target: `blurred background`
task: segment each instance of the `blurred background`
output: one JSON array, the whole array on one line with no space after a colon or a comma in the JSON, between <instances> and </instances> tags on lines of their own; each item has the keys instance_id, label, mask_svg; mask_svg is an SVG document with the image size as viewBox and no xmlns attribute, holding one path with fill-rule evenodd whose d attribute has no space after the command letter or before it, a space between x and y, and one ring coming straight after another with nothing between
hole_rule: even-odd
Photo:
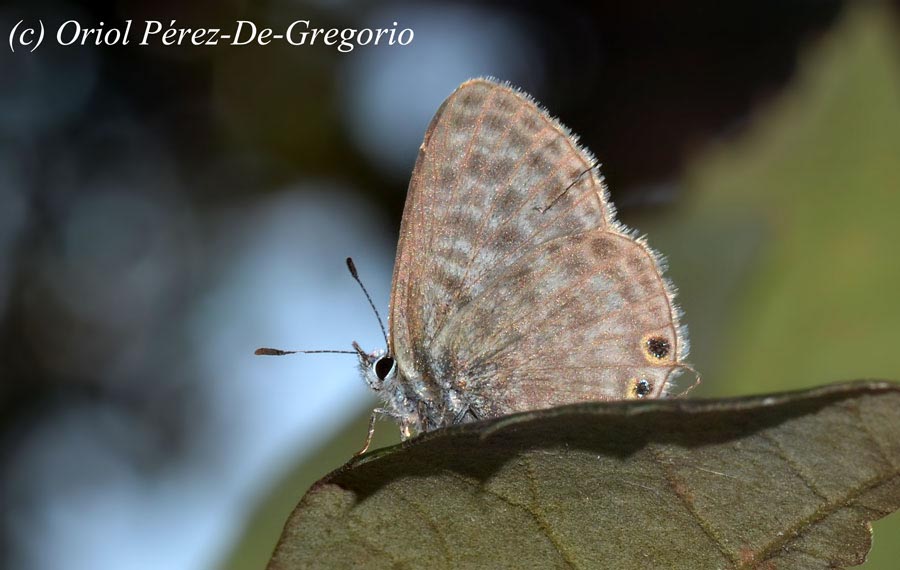
<instances>
[{"instance_id":1,"label":"blurred background","mask_svg":"<svg viewBox=\"0 0 900 570\"><path fill-rule=\"evenodd\" d=\"M622 219L668 257L693 342L692 362L705 376L697 397L753 394L862 378L900 379L896 325L900 320L900 159L900 11L896 2L797 0L594 3L592 8L569 2L409 2L315 1L93 2L12 0L0 6L0 37L22 18L43 20L49 29L66 20L120 27L124 20L176 19L182 27L231 27L238 18L281 30L298 18L320 27L409 27L416 32L411 46L360 47L347 54L325 46L112 47L43 45L36 53L0 51L0 562L9 569L254 569L264 567L286 517L311 483L346 461L361 445L373 400L357 373L355 357L340 355L253 358L256 346L347 349L353 339L370 349L383 345L377 323L343 263L351 255L383 315L387 308L395 243L408 179L426 125L442 100L464 79L485 74L508 80L531 93L577 133L600 160ZM875 524L875 545L866 568L893 569L900 554L900 516ZM396 426L380 423L375 446L397 442Z\"/></svg>"}]
</instances>

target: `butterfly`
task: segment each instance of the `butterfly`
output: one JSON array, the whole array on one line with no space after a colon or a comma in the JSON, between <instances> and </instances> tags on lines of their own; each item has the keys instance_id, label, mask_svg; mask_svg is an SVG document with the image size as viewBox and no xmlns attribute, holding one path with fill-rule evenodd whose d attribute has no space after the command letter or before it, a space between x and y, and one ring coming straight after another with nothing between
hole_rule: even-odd
<instances>
[{"instance_id":1,"label":"butterfly","mask_svg":"<svg viewBox=\"0 0 900 570\"><path fill-rule=\"evenodd\" d=\"M364 451L368 448L378 415L396 419L403 439L454 424L578 402L660 397L669 394L674 376L687 367L688 343L671 283L664 277L661 259L644 240L618 222L596 162L571 133L522 91L490 79L473 79L462 84L439 107L426 132L409 184L395 262L385 349L367 352L354 343L363 378L384 403L372 415ZM359 281L353 262L348 260L351 272ZM285 353L262 348L260 354Z\"/></svg>"}]
</instances>

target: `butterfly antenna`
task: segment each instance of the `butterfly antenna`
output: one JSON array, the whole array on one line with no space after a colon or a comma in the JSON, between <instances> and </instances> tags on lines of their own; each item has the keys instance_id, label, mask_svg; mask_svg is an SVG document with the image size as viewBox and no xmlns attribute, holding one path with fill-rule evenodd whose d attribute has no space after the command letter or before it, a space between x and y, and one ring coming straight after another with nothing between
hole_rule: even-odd
<instances>
[{"instance_id":1,"label":"butterfly antenna","mask_svg":"<svg viewBox=\"0 0 900 570\"><path fill-rule=\"evenodd\" d=\"M352 344L353 347L356 352L361 358L364 361L368 359L368 355L356 341L353 341Z\"/></svg>"},{"instance_id":2,"label":"butterfly antenna","mask_svg":"<svg viewBox=\"0 0 900 570\"><path fill-rule=\"evenodd\" d=\"M314 354L325 353L348 354L357 354L357 351L335 350L283 350L263 347L256 350L254 354L258 356L280 356L292 354Z\"/></svg>"},{"instance_id":3,"label":"butterfly antenna","mask_svg":"<svg viewBox=\"0 0 900 570\"><path fill-rule=\"evenodd\" d=\"M362 282L359 276L352 258L348 257L346 263L351 275L361 288L365 295L377 319L385 341L385 346L389 348L389 342L385 327L378 311L371 297Z\"/></svg>"}]
</instances>

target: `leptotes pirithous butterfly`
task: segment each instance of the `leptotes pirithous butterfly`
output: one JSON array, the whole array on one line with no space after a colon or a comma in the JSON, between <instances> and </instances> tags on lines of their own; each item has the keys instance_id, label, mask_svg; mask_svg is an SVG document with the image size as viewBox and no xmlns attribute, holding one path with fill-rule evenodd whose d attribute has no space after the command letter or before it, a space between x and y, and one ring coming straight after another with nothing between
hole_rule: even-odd
<instances>
[{"instance_id":1,"label":"leptotes pirithous butterfly","mask_svg":"<svg viewBox=\"0 0 900 570\"><path fill-rule=\"evenodd\" d=\"M659 397L668 393L672 378L683 368L688 346L670 285L663 276L659 259L643 240L617 222L594 158L578 144L569 131L516 89L483 78L465 82L441 105L426 132L411 179L403 216L393 278L387 350L370 353L358 350L364 378L385 404L374 412L396 418L403 438L449 425L523 411L585 401Z\"/></svg>"}]
</instances>

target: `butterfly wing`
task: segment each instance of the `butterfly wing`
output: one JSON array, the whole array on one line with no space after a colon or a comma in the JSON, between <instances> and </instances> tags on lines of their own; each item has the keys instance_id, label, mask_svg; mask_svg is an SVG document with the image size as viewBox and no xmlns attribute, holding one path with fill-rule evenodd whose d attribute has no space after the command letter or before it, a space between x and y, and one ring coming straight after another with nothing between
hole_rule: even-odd
<instances>
[{"instance_id":1,"label":"butterfly wing","mask_svg":"<svg viewBox=\"0 0 900 570\"><path fill-rule=\"evenodd\" d=\"M634 364L628 375L638 374L648 362L628 352L610 352L601 360L592 358L611 345L599 343L598 331L646 335L648 331L638 327L640 307L619 310L616 299L627 299L631 273L620 272L610 256L642 257L649 306L669 305L666 318L654 307L653 326L668 332L675 360L683 355L674 308L656 260L648 249L617 226L594 160L578 146L573 136L526 96L509 87L483 79L466 82L446 100L430 123L411 179L396 258L390 314L391 350L405 378L428 385L435 394L457 389L480 395L486 414L612 396L611 379L625 376L619 365ZM555 321L542 320L550 316L528 303L551 289L564 304L556 306ZM553 268L564 260L554 256L579 256L580 271L565 273ZM501 327L529 326L528 335L507 334ZM597 238L607 242L605 258L596 251ZM590 273L610 273L593 287ZM535 358L554 368L543 371L533 365ZM666 381L656 380L654 394L660 393ZM591 310L574 309L592 300ZM517 387L528 393L524 400Z\"/></svg>"},{"instance_id":2,"label":"butterfly wing","mask_svg":"<svg viewBox=\"0 0 900 570\"><path fill-rule=\"evenodd\" d=\"M583 401L661 396L685 354L672 302L653 252L629 235L597 229L543 243L498 276L483 293L460 310L431 346L431 356L446 376L464 384L468 405L479 414L489 416Z\"/></svg>"}]
</instances>

